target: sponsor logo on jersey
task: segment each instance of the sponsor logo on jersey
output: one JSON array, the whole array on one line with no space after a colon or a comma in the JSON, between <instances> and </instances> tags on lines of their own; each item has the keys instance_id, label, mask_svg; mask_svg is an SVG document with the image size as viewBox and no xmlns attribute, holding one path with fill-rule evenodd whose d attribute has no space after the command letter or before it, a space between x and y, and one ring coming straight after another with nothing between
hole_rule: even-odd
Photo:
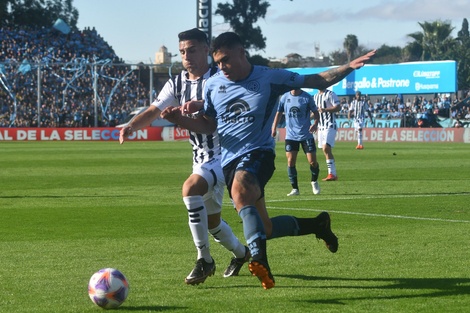
<instances>
[{"instance_id":1,"label":"sponsor logo on jersey","mask_svg":"<svg viewBox=\"0 0 470 313\"><path fill-rule=\"evenodd\" d=\"M225 114L221 118L224 123L253 123L256 117L246 114L250 112L250 107L248 103L241 99L232 100L227 106Z\"/></svg>"},{"instance_id":2,"label":"sponsor logo on jersey","mask_svg":"<svg viewBox=\"0 0 470 313\"><path fill-rule=\"evenodd\" d=\"M289 109L288 117L291 118L296 118L301 116L301 110L297 107L294 106Z\"/></svg>"}]
</instances>

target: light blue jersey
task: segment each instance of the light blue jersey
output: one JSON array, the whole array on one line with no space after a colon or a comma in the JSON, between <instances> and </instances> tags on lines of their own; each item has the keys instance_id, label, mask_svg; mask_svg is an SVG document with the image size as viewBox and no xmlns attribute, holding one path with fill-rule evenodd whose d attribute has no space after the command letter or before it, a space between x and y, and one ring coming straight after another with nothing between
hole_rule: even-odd
<instances>
[{"instance_id":1,"label":"light blue jersey","mask_svg":"<svg viewBox=\"0 0 470 313\"><path fill-rule=\"evenodd\" d=\"M277 98L286 92L302 85L305 78L296 73L281 69L273 69L261 66L253 66L252 71L248 77L242 81L234 82L227 79L221 71L207 80L205 88L205 114L216 119L222 153L222 167L238 157L256 149L274 150L275 142L271 135L271 128L276 111Z\"/></svg>"},{"instance_id":2,"label":"light blue jersey","mask_svg":"<svg viewBox=\"0 0 470 313\"><path fill-rule=\"evenodd\" d=\"M298 95L292 95L290 91L281 96L279 103L278 112L285 114L286 126L286 140L302 141L313 138L313 134L309 131L311 124L311 119L310 117L312 112L317 111L317 108L312 97L307 93L303 91Z\"/></svg>"}]
</instances>

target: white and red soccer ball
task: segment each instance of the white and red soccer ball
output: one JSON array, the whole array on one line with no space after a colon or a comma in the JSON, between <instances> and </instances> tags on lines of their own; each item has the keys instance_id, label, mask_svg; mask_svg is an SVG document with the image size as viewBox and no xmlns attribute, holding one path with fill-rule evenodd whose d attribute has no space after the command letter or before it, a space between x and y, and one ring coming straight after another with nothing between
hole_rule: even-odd
<instances>
[{"instance_id":1,"label":"white and red soccer ball","mask_svg":"<svg viewBox=\"0 0 470 313\"><path fill-rule=\"evenodd\" d=\"M113 309L119 307L126 299L128 295L129 287L126 277L118 270L113 268L104 268L93 274L88 285L88 293L91 300L97 305L106 309Z\"/></svg>"}]
</instances>

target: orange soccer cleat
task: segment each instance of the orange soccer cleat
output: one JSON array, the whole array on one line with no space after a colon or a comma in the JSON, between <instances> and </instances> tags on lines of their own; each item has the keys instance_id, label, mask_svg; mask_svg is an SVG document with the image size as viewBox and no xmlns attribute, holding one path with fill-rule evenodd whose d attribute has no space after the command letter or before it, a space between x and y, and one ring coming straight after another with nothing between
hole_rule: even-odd
<instances>
[{"instance_id":1,"label":"orange soccer cleat","mask_svg":"<svg viewBox=\"0 0 470 313\"><path fill-rule=\"evenodd\" d=\"M322 181L334 181L338 180L338 177L332 174L328 174L327 177L322 179Z\"/></svg>"}]
</instances>

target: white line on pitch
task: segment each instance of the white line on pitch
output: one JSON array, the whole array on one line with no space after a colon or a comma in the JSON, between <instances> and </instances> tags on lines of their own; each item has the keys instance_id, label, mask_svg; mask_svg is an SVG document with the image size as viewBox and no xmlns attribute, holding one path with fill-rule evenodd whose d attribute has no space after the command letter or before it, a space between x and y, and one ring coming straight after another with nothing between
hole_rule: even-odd
<instances>
[{"instance_id":1,"label":"white line on pitch","mask_svg":"<svg viewBox=\"0 0 470 313\"><path fill-rule=\"evenodd\" d=\"M470 223L470 220L454 220L450 219L432 218L418 217L398 215L379 214L373 213L353 212L345 211L341 211L329 210L327 211L340 214L357 215L363 216L380 217L390 218L405 219L417 220L436 221L447 222L458 223ZM320 212L324 210L301 208L291 208L271 207L266 207L270 210L288 210L309 211L313 211Z\"/></svg>"},{"instance_id":2,"label":"white line on pitch","mask_svg":"<svg viewBox=\"0 0 470 313\"><path fill-rule=\"evenodd\" d=\"M281 202L304 201L312 201L310 200L319 201L329 201L342 200L373 199L377 199L400 198L414 198L437 197L442 197L453 196L451 197L460 196L469 196L470 193L457 193L453 194L420 194L406 195L402 194L392 195L375 195L365 196L361 195L341 196L333 196L325 198L320 197L312 199L302 198L294 199L288 198L290 199L280 199L265 201L268 203Z\"/></svg>"}]
</instances>

